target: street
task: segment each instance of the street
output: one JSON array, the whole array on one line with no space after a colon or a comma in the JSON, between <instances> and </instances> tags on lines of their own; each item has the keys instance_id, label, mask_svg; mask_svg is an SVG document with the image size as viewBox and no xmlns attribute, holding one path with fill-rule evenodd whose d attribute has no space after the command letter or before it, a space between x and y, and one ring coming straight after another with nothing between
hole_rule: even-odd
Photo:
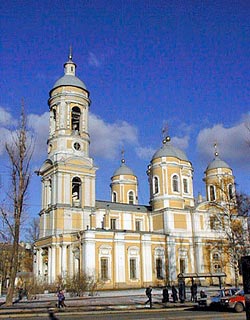
<instances>
[{"instance_id":1,"label":"street","mask_svg":"<svg viewBox=\"0 0 250 320\"><path fill-rule=\"evenodd\" d=\"M204 320L208 319L215 320L223 320L227 319L228 320L232 319L237 320L246 319L245 312L239 314L232 312L207 311L203 311L191 309L187 310L183 310L177 309L179 310L145 310L141 311L135 310L127 312L128 311L104 312L95 312L80 314L59 313L48 315L34 315L30 317L19 317L18 320L34 320L43 319L66 320L78 320L82 319L87 320L91 320L95 319L102 320L110 320L143 319L152 320L156 319L161 320L174 320L178 319L182 320L195 319ZM4 318L7 320L12 318Z\"/></svg>"}]
</instances>

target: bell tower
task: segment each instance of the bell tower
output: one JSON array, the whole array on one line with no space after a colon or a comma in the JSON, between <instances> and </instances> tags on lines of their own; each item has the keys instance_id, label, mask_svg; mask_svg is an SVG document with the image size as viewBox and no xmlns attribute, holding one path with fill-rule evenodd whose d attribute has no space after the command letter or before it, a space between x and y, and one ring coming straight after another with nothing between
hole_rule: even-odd
<instances>
[{"instance_id":1,"label":"bell tower","mask_svg":"<svg viewBox=\"0 0 250 320\"><path fill-rule=\"evenodd\" d=\"M39 172L42 178L42 209L40 214L43 218L42 229L43 236L47 236L55 233L70 232L80 230L84 230L89 224L89 215L92 209L95 205L95 176L96 168L93 163L93 159L89 155L89 146L90 142L89 133L89 110L90 104L89 93L85 85L76 75L76 65L73 61L72 56L72 50L70 49L68 60L64 65L64 75L56 81L50 93L48 102L50 113L50 124L49 137L47 142L48 148L48 157L41 168Z\"/></svg>"}]
</instances>

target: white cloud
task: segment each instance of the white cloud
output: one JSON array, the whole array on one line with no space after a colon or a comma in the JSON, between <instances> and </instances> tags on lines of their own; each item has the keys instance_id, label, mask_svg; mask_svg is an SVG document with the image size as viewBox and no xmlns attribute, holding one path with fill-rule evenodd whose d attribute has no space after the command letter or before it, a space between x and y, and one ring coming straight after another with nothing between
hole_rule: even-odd
<instances>
[{"instance_id":1,"label":"white cloud","mask_svg":"<svg viewBox=\"0 0 250 320\"><path fill-rule=\"evenodd\" d=\"M5 128L1 127L0 128L0 155L3 155L5 151L5 144L9 142L10 142L11 138L12 131L9 130Z\"/></svg>"},{"instance_id":2,"label":"white cloud","mask_svg":"<svg viewBox=\"0 0 250 320\"><path fill-rule=\"evenodd\" d=\"M182 150L187 149L189 145L189 138L191 138L187 135L182 138L178 137L173 137L171 140L173 145L178 148Z\"/></svg>"},{"instance_id":3,"label":"white cloud","mask_svg":"<svg viewBox=\"0 0 250 320\"><path fill-rule=\"evenodd\" d=\"M7 111L4 108L0 107L0 126L9 127L12 125L14 125L16 122L17 121L13 119L11 114Z\"/></svg>"},{"instance_id":4,"label":"white cloud","mask_svg":"<svg viewBox=\"0 0 250 320\"><path fill-rule=\"evenodd\" d=\"M249 165L250 159L250 149L249 145L250 137L250 132L247 128L247 121L249 121L249 115L244 115L241 121L234 126L229 128L225 128L222 124L217 124L210 128L206 128L201 130L197 138L197 149L200 156L205 159L211 158L214 152L214 143L216 143L218 147L219 155L221 159L228 161L229 164L236 164L240 166L244 166Z\"/></svg>"},{"instance_id":5,"label":"white cloud","mask_svg":"<svg viewBox=\"0 0 250 320\"><path fill-rule=\"evenodd\" d=\"M116 122L112 124L105 123L101 118L91 113L89 120L90 124L89 126L91 141L90 147L92 156L99 156L104 158L111 159L115 157L119 150L124 144L137 145L138 143L138 139L137 128L131 125L124 121Z\"/></svg>"},{"instance_id":6,"label":"white cloud","mask_svg":"<svg viewBox=\"0 0 250 320\"><path fill-rule=\"evenodd\" d=\"M93 52L89 52L88 55L88 61L89 65L96 67L100 67L101 63L99 59L97 57Z\"/></svg>"},{"instance_id":7,"label":"white cloud","mask_svg":"<svg viewBox=\"0 0 250 320\"><path fill-rule=\"evenodd\" d=\"M34 150L33 157L35 161L39 160L42 161L46 156L47 145L47 141L49 134L49 112L46 112L41 115L31 114L27 116L28 124L28 128L31 129L31 135L34 136Z\"/></svg>"},{"instance_id":8,"label":"white cloud","mask_svg":"<svg viewBox=\"0 0 250 320\"><path fill-rule=\"evenodd\" d=\"M147 160L149 161L151 160L153 155L156 151L156 150L150 147L136 147L135 151L136 151L137 156L141 159Z\"/></svg>"}]
</instances>

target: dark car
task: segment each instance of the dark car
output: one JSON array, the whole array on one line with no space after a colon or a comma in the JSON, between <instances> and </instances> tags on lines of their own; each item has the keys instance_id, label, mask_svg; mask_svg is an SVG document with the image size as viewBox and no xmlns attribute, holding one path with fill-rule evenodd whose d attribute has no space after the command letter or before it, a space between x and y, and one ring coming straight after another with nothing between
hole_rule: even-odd
<instances>
[{"instance_id":1,"label":"dark car","mask_svg":"<svg viewBox=\"0 0 250 320\"><path fill-rule=\"evenodd\" d=\"M222 298L221 297L221 302L220 302L222 307L225 308L231 309L238 313L243 312L245 308L245 299L244 292L245 291L241 290L237 292L232 296L226 296Z\"/></svg>"}]
</instances>

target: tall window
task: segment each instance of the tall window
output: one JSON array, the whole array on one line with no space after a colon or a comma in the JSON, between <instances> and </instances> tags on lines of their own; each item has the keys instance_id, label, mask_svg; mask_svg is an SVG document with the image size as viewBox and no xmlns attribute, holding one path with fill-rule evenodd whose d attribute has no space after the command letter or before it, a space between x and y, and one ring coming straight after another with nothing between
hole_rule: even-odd
<instances>
[{"instance_id":1,"label":"tall window","mask_svg":"<svg viewBox=\"0 0 250 320\"><path fill-rule=\"evenodd\" d=\"M156 261L156 275L157 279L163 279L163 267L162 258L157 258Z\"/></svg>"},{"instance_id":2,"label":"tall window","mask_svg":"<svg viewBox=\"0 0 250 320\"><path fill-rule=\"evenodd\" d=\"M129 194L129 204L134 204L134 195L133 191L130 191Z\"/></svg>"},{"instance_id":3,"label":"tall window","mask_svg":"<svg viewBox=\"0 0 250 320\"><path fill-rule=\"evenodd\" d=\"M210 194L210 201L215 201L215 187L212 185L211 184L209 188Z\"/></svg>"},{"instance_id":4,"label":"tall window","mask_svg":"<svg viewBox=\"0 0 250 320\"><path fill-rule=\"evenodd\" d=\"M102 257L100 261L101 263L101 280L105 281L108 280L108 258Z\"/></svg>"},{"instance_id":5,"label":"tall window","mask_svg":"<svg viewBox=\"0 0 250 320\"><path fill-rule=\"evenodd\" d=\"M81 113L79 107L73 107L72 109L71 122L71 126L73 131L75 132L79 132L80 130L80 119Z\"/></svg>"},{"instance_id":6,"label":"tall window","mask_svg":"<svg viewBox=\"0 0 250 320\"><path fill-rule=\"evenodd\" d=\"M113 192L113 202L117 202L117 193L115 192Z\"/></svg>"},{"instance_id":7,"label":"tall window","mask_svg":"<svg viewBox=\"0 0 250 320\"><path fill-rule=\"evenodd\" d=\"M183 180L183 187L184 193L188 193L188 180L189 179L185 178Z\"/></svg>"},{"instance_id":8,"label":"tall window","mask_svg":"<svg viewBox=\"0 0 250 320\"><path fill-rule=\"evenodd\" d=\"M185 259L182 259L181 257L180 262L180 273L185 273L186 266L185 265Z\"/></svg>"},{"instance_id":9,"label":"tall window","mask_svg":"<svg viewBox=\"0 0 250 320\"><path fill-rule=\"evenodd\" d=\"M72 199L73 205L79 203L80 199L80 197L81 191L80 193L81 187L81 179L78 177L74 177L72 181Z\"/></svg>"},{"instance_id":10,"label":"tall window","mask_svg":"<svg viewBox=\"0 0 250 320\"><path fill-rule=\"evenodd\" d=\"M154 192L156 195L159 191L159 182L158 177L154 177Z\"/></svg>"},{"instance_id":11,"label":"tall window","mask_svg":"<svg viewBox=\"0 0 250 320\"><path fill-rule=\"evenodd\" d=\"M112 218L110 220L110 228L113 230L115 230L117 226L116 225L116 219Z\"/></svg>"},{"instance_id":12,"label":"tall window","mask_svg":"<svg viewBox=\"0 0 250 320\"><path fill-rule=\"evenodd\" d=\"M179 192L179 179L177 175L174 175L172 178L172 188L174 192Z\"/></svg>"},{"instance_id":13,"label":"tall window","mask_svg":"<svg viewBox=\"0 0 250 320\"><path fill-rule=\"evenodd\" d=\"M49 207L52 203L52 181L50 178L48 181L48 205Z\"/></svg>"},{"instance_id":14,"label":"tall window","mask_svg":"<svg viewBox=\"0 0 250 320\"><path fill-rule=\"evenodd\" d=\"M132 280L137 279L136 264L136 258L130 258L130 279Z\"/></svg>"},{"instance_id":15,"label":"tall window","mask_svg":"<svg viewBox=\"0 0 250 320\"><path fill-rule=\"evenodd\" d=\"M135 223L135 227L136 231L141 231L141 220L136 220Z\"/></svg>"},{"instance_id":16,"label":"tall window","mask_svg":"<svg viewBox=\"0 0 250 320\"><path fill-rule=\"evenodd\" d=\"M229 199L232 200L234 196L233 189L233 185L231 184L229 184L228 187Z\"/></svg>"}]
</instances>

